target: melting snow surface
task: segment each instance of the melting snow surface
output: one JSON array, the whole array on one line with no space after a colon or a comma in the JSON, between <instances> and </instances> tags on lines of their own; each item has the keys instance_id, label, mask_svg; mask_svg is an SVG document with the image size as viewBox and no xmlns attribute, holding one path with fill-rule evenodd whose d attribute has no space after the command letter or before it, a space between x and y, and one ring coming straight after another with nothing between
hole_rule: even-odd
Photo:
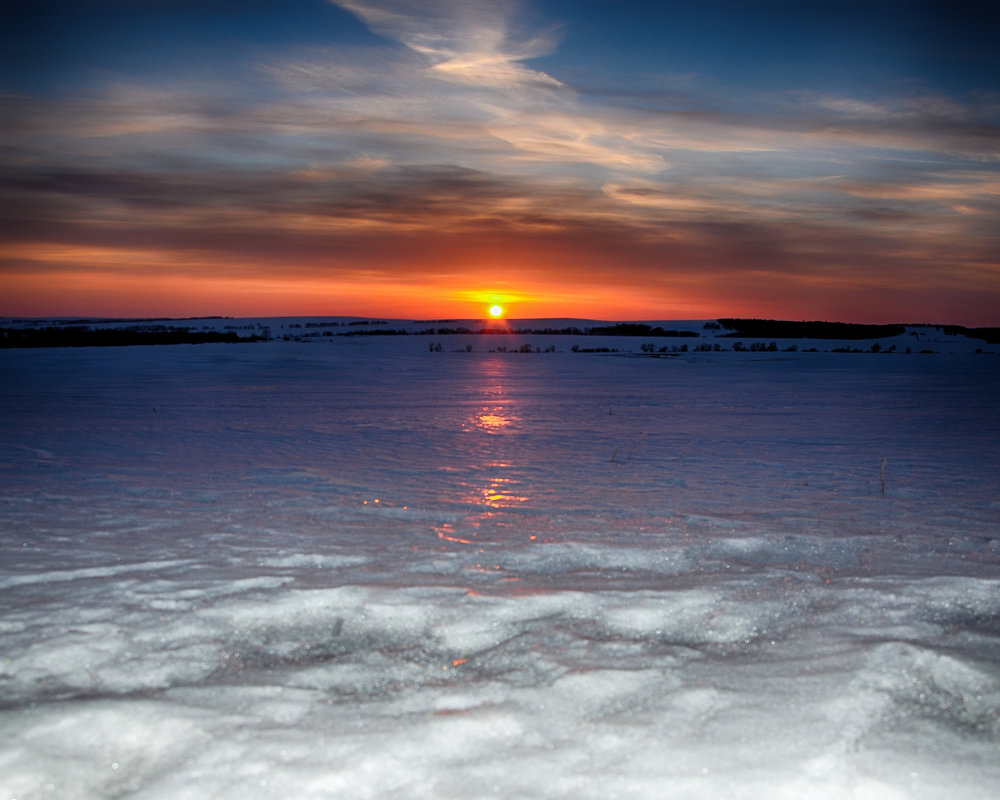
<instances>
[{"instance_id":1,"label":"melting snow surface","mask_svg":"<svg viewBox=\"0 0 1000 800\"><path fill-rule=\"evenodd\" d=\"M991 355L690 354L672 360L574 353L556 336L557 353L430 352L421 337L358 338L330 342L0 351L0 798L219 798L705 798L817 800L994 797L1000 782L1000 372Z\"/></svg>"}]
</instances>

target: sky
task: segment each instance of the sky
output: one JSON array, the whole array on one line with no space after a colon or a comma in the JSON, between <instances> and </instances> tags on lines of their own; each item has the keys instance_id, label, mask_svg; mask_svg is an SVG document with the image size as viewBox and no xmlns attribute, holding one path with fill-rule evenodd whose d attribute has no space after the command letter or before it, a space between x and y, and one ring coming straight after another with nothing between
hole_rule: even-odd
<instances>
[{"instance_id":1,"label":"sky","mask_svg":"<svg viewBox=\"0 0 1000 800\"><path fill-rule=\"evenodd\" d=\"M399 318L476 318L498 302L514 317L575 317L616 320L747 317L1000 326L1000 10L969 2L618 2L590 0L25 0L4 5L0 35L0 316L358 315Z\"/></svg>"}]
</instances>

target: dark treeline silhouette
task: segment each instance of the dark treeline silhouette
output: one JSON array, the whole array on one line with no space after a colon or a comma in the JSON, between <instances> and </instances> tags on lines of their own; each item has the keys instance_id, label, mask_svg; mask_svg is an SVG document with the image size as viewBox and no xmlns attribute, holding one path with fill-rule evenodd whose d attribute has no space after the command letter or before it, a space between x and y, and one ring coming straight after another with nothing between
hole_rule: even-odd
<instances>
[{"instance_id":1,"label":"dark treeline silhouette","mask_svg":"<svg viewBox=\"0 0 1000 800\"><path fill-rule=\"evenodd\" d=\"M358 330L342 332L338 332L335 336L342 337L369 336L403 336L408 335L408 331L401 329L375 329L373 330ZM330 333L324 333L329 337Z\"/></svg>"},{"instance_id":2,"label":"dark treeline silhouette","mask_svg":"<svg viewBox=\"0 0 1000 800\"><path fill-rule=\"evenodd\" d=\"M963 335L967 337L985 340L986 343L993 344L1000 344L1000 328L988 327L966 328L962 326L946 325L942 327L943 332L948 335Z\"/></svg>"},{"instance_id":3,"label":"dark treeline silhouette","mask_svg":"<svg viewBox=\"0 0 1000 800\"><path fill-rule=\"evenodd\" d=\"M698 338L700 334L694 331L666 330L659 326L654 327L644 323L619 323L615 325L589 328L586 332L592 335L625 336L676 337L685 337Z\"/></svg>"},{"instance_id":4,"label":"dark treeline silhouette","mask_svg":"<svg viewBox=\"0 0 1000 800\"><path fill-rule=\"evenodd\" d=\"M99 324L121 324L130 323L134 326L140 323L162 322L178 322L208 320L235 319L229 316L212 315L208 316L180 317L105 317L83 318L55 318L51 319L39 318L12 318L7 321L17 324L51 327L84 326Z\"/></svg>"},{"instance_id":5,"label":"dark treeline silhouette","mask_svg":"<svg viewBox=\"0 0 1000 800\"><path fill-rule=\"evenodd\" d=\"M226 330L196 330L186 327L163 325L133 325L126 327L95 327L79 324L52 324L48 320L34 327L0 327L0 348L73 347L255 342L272 339L271 329L260 324L226 325ZM367 327L388 325L386 320L365 320L361 321L311 321L288 324L291 329L311 328L323 331L306 333L304 337L439 335L539 335L670 338L699 338L699 332L687 330L672 330L637 322L625 322L589 327L569 326L565 327L521 328L498 326L472 328L463 326L430 328L414 331L384 327ZM794 321L736 318L722 318L703 326L718 335L733 339L817 339L861 340L895 337L907 332L904 324L863 324L819 321ZM962 336L979 339L991 344L1000 344L1000 328L968 328L956 325L914 325L917 329L933 328L949 336ZM279 338L301 340L301 335L285 334ZM737 342L733 350L746 349L741 342ZM217 317L192 319L230 319ZM236 329L247 332L241 336Z\"/></svg>"},{"instance_id":6,"label":"dark treeline silhouette","mask_svg":"<svg viewBox=\"0 0 1000 800\"><path fill-rule=\"evenodd\" d=\"M171 327L159 327L151 329L121 328L94 329L80 326L28 328L0 328L0 347L9 348L78 347L183 344L198 344L216 342L230 343L262 341L267 337L258 336L240 337L234 332L200 331Z\"/></svg>"},{"instance_id":7,"label":"dark treeline silhouette","mask_svg":"<svg viewBox=\"0 0 1000 800\"><path fill-rule=\"evenodd\" d=\"M728 331L724 336L732 338L738 337L755 338L786 338L833 339L856 340L889 337L900 335L906 332L905 326L901 324L891 324L881 325L812 321L788 321L757 319L723 318L718 321Z\"/></svg>"}]
</instances>

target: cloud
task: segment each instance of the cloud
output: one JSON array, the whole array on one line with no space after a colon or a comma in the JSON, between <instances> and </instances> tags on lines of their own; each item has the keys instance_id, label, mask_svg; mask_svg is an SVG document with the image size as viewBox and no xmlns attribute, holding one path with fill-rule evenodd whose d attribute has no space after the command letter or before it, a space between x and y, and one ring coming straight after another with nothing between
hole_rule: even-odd
<instances>
[{"instance_id":1,"label":"cloud","mask_svg":"<svg viewBox=\"0 0 1000 800\"><path fill-rule=\"evenodd\" d=\"M671 84L613 97L531 68L530 61L556 47L555 35L519 27L519 7L506 2L372 2L340 1L386 41L374 46L292 48L262 52L254 69L228 77L221 71L179 85L165 80L120 78L71 95L0 97L0 195L5 221L0 229L0 275L68 271L121 277L130 270L200 280L266 281L278 275L302 286L428 285L443 291L490 280L603 297L610 282L649 306L660 298L704 296L735 304L740 293L763 306L779 285L818 298L826 286L842 299L878 287L883 291L920 281L953 293L966 284L997 288L997 99L942 97L927 92L877 98L809 92L736 97L737 89L688 76L681 91Z\"/></svg>"},{"instance_id":2,"label":"cloud","mask_svg":"<svg viewBox=\"0 0 1000 800\"><path fill-rule=\"evenodd\" d=\"M504 0L399 0L376 3L359 0L330 0L335 4L357 15L375 33L402 43L428 60L430 68L437 77L455 82L498 88L513 88L523 86L562 86L559 81L547 74L526 67L523 62L550 53L556 46L555 38L546 32L517 36L511 29L511 18L516 6Z\"/></svg>"}]
</instances>

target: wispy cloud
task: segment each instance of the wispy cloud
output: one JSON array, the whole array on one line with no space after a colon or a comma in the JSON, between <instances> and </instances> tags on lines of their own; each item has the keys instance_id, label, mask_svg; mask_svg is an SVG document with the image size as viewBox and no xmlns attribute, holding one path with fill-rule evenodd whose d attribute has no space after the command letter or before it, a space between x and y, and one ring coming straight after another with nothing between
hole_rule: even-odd
<instances>
[{"instance_id":1,"label":"wispy cloud","mask_svg":"<svg viewBox=\"0 0 1000 800\"><path fill-rule=\"evenodd\" d=\"M427 59L430 68L437 77L462 83L500 88L513 88L525 86L561 86L560 82L551 76L526 66L523 62L550 53L556 47L556 39L551 32L520 34L512 30L511 22L517 6L505 0L391 0L387 2L366 2L362 0L330 0L335 4L356 14L377 34L400 42Z\"/></svg>"}]
</instances>

